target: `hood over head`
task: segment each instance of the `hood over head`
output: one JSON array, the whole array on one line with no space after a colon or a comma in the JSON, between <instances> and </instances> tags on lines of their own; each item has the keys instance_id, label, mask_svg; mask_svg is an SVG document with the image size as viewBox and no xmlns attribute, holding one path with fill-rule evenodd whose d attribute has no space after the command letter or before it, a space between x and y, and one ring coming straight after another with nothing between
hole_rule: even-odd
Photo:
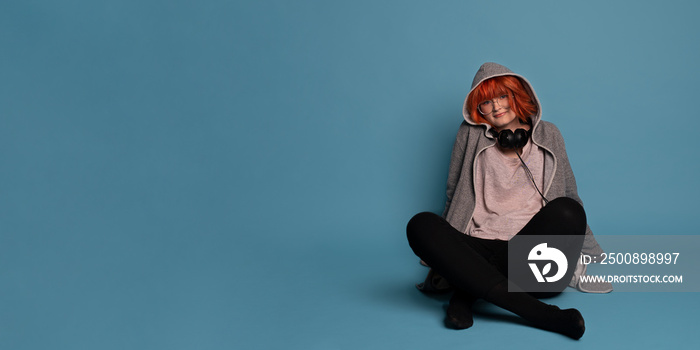
<instances>
[{"instance_id":1,"label":"hood over head","mask_svg":"<svg viewBox=\"0 0 700 350\"><path fill-rule=\"evenodd\" d=\"M541 105L534 90L528 80L522 76L513 72L505 66L491 62L487 62L480 67L474 77L471 88L464 101L463 108L463 116L467 123L474 125L482 125L486 126L486 131L492 128L489 124L476 122L471 116L467 108L467 103L469 96L479 85L482 81L499 76L513 76L519 79L530 96L532 101L537 106L537 111L535 115L531 116L533 131L539 122L541 115ZM486 136L492 137L490 133L486 132Z\"/></svg>"}]
</instances>

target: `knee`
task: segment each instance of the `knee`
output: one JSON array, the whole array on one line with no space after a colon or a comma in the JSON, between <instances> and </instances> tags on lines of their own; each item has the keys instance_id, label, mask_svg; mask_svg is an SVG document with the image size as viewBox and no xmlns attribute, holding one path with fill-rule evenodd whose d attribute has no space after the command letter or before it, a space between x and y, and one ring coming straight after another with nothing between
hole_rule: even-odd
<instances>
[{"instance_id":1,"label":"knee","mask_svg":"<svg viewBox=\"0 0 700 350\"><path fill-rule=\"evenodd\" d=\"M585 233L585 229L587 222L585 211L581 204L569 197L559 197L549 202L548 206L552 206L552 210L556 210L558 216L570 223L574 226L581 229L581 233Z\"/></svg>"},{"instance_id":2,"label":"knee","mask_svg":"<svg viewBox=\"0 0 700 350\"><path fill-rule=\"evenodd\" d=\"M442 219L441 217L433 213L429 212L422 212L413 216L409 221L406 228L407 236L409 243L412 247L415 243L424 241L427 236L434 230L429 229L433 227L436 222Z\"/></svg>"}]
</instances>

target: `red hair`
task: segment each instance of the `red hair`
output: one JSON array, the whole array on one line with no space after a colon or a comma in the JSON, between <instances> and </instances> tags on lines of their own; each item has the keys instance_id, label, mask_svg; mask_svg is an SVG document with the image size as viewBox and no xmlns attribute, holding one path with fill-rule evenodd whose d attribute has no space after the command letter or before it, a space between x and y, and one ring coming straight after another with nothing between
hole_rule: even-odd
<instances>
[{"instance_id":1,"label":"red hair","mask_svg":"<svg viewBox=\"0 0 700 350\"><path fill-rule=\"evenodd\" d=\"M510 107L522 122L527 122L530 116L536 115L537 107L529 94L522 84L521 80L513 76L499 76L482 81L469 95L467 101L467 110L474 121L478 123L488 123L477 110L478 103L493 99L504 94L508 95L509 103Z\"/></svg>"}]
</instances>

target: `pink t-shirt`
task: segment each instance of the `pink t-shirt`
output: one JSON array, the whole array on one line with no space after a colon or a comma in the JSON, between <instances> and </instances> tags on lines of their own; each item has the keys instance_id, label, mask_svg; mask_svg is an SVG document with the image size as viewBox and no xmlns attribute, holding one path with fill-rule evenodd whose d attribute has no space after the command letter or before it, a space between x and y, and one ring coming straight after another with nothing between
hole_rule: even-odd
<instances>
[{"instance_id":1,"label":"pink t-shirt","mask_svg":"<svg viewBox=\"0 0 700 350\"><path fill-rule=\"evenodd\" d=\"M466 233L472 236L487 239L509 240L523 228L529 221L543 206L543 201L526 172L518 158L511 158L503 154L495 145L487 149L479 155L477 159L474 179L476 196L476 203L473 215L467 229ZM524 148L521 156L531 172L539 188L543 190L544 151L529 141Z\"/></svg>"}]
</instances>

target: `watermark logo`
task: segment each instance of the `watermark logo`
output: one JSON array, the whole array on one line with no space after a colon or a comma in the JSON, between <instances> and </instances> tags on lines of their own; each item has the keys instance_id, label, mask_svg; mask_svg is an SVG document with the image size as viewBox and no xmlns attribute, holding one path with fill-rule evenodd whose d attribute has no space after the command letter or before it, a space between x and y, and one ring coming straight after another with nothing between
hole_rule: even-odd
<instances>
[{"instance_id":1,"label":"watermark logo","mask_svg":"<svg viewBox=\"0 0 700 350\"><path fill-rule=\"evenodd\" d=\"M565 275L568 268L568 263L565 255L560 250L553 247L548 247L546 243L542 243L535 246L528 254L528 264L534 275L537 281L542 283L549 282L557 282ZM536 263L530 261L550 261L543 266L541 272ZM551 272L553 263L556 264L556 273L552 276L544 277Z\"/></svg>"},{"instance_id":2,"label":"watermark logo","mask_svg":"<svg viewBox=\"0 0 700 350\"><path fill-rule=\"evenodd\" d=\"M577 263L577 259L580 255L581 245L584 239L583 235L574 236L562 235L526 235L520 236L516 235L508 242L508 279L514 288L509 285L509 291L515 291L520 290L528 292L559 293L568 286Z\"/></svg>"}]
</instances>

